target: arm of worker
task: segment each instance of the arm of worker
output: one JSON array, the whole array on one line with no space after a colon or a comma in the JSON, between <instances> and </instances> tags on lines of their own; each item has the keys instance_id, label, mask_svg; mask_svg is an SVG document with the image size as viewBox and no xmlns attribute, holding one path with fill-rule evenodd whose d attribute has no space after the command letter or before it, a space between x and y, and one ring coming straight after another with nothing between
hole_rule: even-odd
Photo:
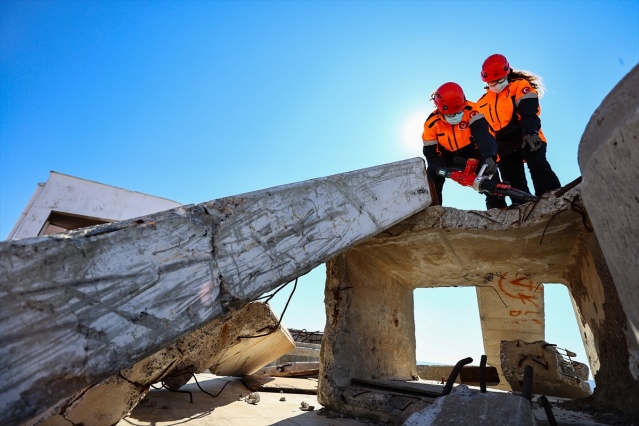
<instances>
[{"instance_id":1,"label":"arm of worker","mask_svg":"<svg viewBox=\"0 0 639 426\"><path fill-rule=\"evenodd\" d=\"M438 145L436 140L423 140L423 154L426 159L429 168L431 168L433 172L436 172L437 168L442 167L447 167L444 159L441 155L437 148Z\"/></svg>"},{"instance_id":2,"label":"arm of worker","mask_svg":"<svg viewBox=\"0 0 639 426\"><path fill-rule=\"evenodd\" d=\"M496 161L498 148L495 138L491 132L487 121L481 113L475 111L471 112L471 117L469 121L470 128L473 141L484 158L485 159L491 158Z\"/></svg>"},{"instance_id":3,"label":"arm of worker","mask_svg":"<svg viewBox=\"0 0 639 426\"><path fill-rule=\"evenodd\" d=\"M528 87L523 89L523 94L516 102L517 112L520 117L522 125L522 131L523 135L530 134L537 134L541 127L541 121L539 115L540 112L538 95L534 89Z\"/></svg>"}]
</instances>

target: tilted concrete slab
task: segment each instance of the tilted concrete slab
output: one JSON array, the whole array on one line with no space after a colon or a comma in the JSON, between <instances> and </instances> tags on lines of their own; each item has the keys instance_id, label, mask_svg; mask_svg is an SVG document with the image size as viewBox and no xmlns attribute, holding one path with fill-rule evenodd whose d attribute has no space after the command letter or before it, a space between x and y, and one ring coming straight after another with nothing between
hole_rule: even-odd
<instances>
[{"instance_id":1,"label":"tilted concrete slab","mask_svg":"<svg viewBox=\"0 0 639 426\"><path fill-rule=\"evenodd\" d=\"M268 304L253 301L241 308L213 321L130 367L119 372L96 385L88 387L65 399L34 419L30 419L25 425L51 426L72 424L98 426L109 426L116 423L135 407L155 383L161 383L167 388L177 391L197 374L204 372L210 366L213 373L224 371L239 376L256 369L295 346L287 329L278 324L278 319ZM233 357L234 370L227 363L230 351L237 355Z\"/></svg>"},{"instance_id":2,"label":"tilted concrete slab","mask_svg":"<svg viewBox=\"0 0 639 426\"><path fill-rule=\"evenodd\" d=\"M264 293L305 273L350 247L382 231L428 206L431 202L423 159L408 160L178 208L139 218L48 237L31 238L0 243L0 299L3 309L0 315L0 396L0 423L11 424L36 415L68 396L130 366L223 314L230 308L238 308Z\"/></svg>"}]
</instances>

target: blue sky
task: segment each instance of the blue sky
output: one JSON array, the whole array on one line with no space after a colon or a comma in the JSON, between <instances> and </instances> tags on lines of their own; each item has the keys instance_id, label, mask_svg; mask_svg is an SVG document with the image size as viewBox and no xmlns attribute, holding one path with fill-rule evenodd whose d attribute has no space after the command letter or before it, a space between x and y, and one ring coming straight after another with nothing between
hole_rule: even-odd
<instances>
[{"instance_id":1,"label":"blue sky","mask_svg":"<svg viewBox=\"0 0 639 426\"><path fill-rule=\"evenodd\" d=\"M617 82L639 62L639 1L124 1L0 1L0 239L7 236L38 184L55 171L189 204L421 156L421 125L432 108L428 95L447 80L459 83L472 101L484 92L479 74L482 61L493 52L505 54L514 68L532 71L542 76L547 91L541 100L543 129L549 141L547 158L564 185L581 175L577 162L578 142L593 112ZM290 327L323 329L323 270L302 277L284 320ZM581 344L568 297L564 287L546 290L548 322L561 324L565 334L546 336L549 341L575 350L573 341ZM467 209L484 209L483 196L449 181L444 189L444 205ZM481 337L473 333L449 362L481 354ZM474 294L460 293L436 296L454 300L473 317ZM418 329L418 358L439 361L440 356L426 350ZM417 311L436 299L416 294ZM454 333L443 326L438 329L448 337ZM471 340L474 353L465 353ZM281 310L284 300L273 303Z\"/></svg>"}]
</instances>

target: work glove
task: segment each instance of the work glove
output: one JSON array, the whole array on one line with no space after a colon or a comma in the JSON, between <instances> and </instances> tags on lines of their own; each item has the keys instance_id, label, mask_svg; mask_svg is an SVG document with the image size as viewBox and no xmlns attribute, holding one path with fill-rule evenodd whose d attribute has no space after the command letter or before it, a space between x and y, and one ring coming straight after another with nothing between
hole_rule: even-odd
<instances>
[{"instance_id":1,"label":"work glove","mask_svg":"<svg viewBox=\"0 0 639 426\"><path fill-rule=\"evenodd\" d=\"M530 147L530 151L533 152L540 148L542 146L543 142L541 138L540 138L538 134L527 134L525 135L524 135L522 144L521 148L524 149L527 145Z\"/></svg>"},{"instance_id":2,"label":"work glove","mask_svg":"<svg viewBox=\"0 0 639 426\"><path fill-rule=\"evenodd\" d=\"M492 158L487 158L485 162L486 166L487 166L484 172L485 175L490 176L491 176L498 172L498 167L494 159Z\"/></svg>"}]
</instances>

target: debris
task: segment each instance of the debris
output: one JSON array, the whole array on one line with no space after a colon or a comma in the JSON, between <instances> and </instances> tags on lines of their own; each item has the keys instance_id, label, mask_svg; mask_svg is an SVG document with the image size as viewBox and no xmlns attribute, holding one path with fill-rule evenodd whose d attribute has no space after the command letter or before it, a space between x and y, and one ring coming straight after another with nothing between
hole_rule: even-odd
<instances>
[{"instance_id":1,"label":"debris","mask_svg":"<svg viewBox=\"0 0 639 426\"><path fill-rule=\"evenodd\" d=\"M252 392L245 397L245 401L250 404L257 405L257 404L260 400L260 396L259 393L255 392Z\"/></svg>"},{"instance_id":2,"label":"debris","mask_svg":"<svg viewBox=\"0 0 639 426\"><path fill-rule=\"evenodd\" d=\"M300 408L303 411L312 411L314 410L314 406L309 405L309 404L302 400Z\"/></svg>"},{"instance_id":3,"label":"debris","mask_svg":"<svg viewBox=\"0 0 639 426\"><path fill-rule=\"evenodd\" d=\"M585 364L572 360L573 352L543 341L527 342L519 340L513 341L502 341L500 345L501 353L501 365L504 376L514 391L522 391L522 385L524 381L524 369L529 366L533 369L532 393L563 398L585 398L592 394L588 381L589 369Z\"/></svg>"}]
</instances>

